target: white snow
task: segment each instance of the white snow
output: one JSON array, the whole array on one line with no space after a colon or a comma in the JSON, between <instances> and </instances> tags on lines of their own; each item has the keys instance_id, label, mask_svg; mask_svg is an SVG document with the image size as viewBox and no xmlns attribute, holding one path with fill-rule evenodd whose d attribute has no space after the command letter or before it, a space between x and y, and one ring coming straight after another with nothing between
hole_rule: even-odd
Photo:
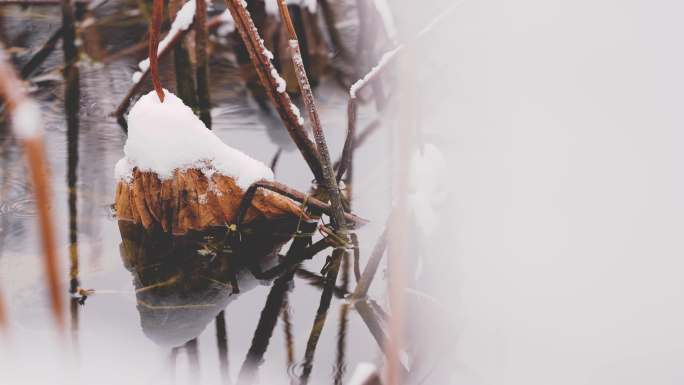
<instances>
[{"instance_id":1,"label":"white snow","mask_svg":"<svg viewBox=\"0 0 684 385\"><path fill-rule=\"evenodd\" d=\"M267 49L268 48L263 47L263 42L262 45L262 54L269 60L273 60L274 58L274 56L272 52Z\"/></svg>"},{"instance_id":2,"label":"white snow","mask_svg":"<svg viewBox=\"0 0 684 385\"><path fill-rule=\"evenodd\" d=\"M315 13L317 8L317 0L286 0L286 4L291 5L299 5L300 7L307 8L310 12ZM274 15L279 15L278 0L265 0L265 8L267 13Z\"/></svg>"},{"instance_id":3,"label":"white snow","mask_svg":"<svg viewBox=\"0 0 684 385\"><path fill-rule=\"evenodd\" d=\"M390 59L394 57L403 47L403 44L394 49L385 53L381 58L376 66L371 69L365 76L354 83L350 88L349 93L351 98L355 98L358 91L362 88L373 78L374 78Z\"/></svg>"},{"instance_id":4,"label":"white snow","mask_svg":"<svg viewBox=\"0 0 684 385\"><path fill-rule=\"evenodd\" d=\"M286 81L281 77L276 69L272 67L271 70L271 75L275 78L277 85L277 90L280 94L281 93L285 92L286 88Z\"/></svg>"},{"instance_id":5,"label":"white snow","mask_svg":"<svg viewBox=\"0 0 684 385\"><path fill-rule=\"evenodd\" d=\"M128 136L124 149L125 157L118 162L115 168L115 179L130 181L132 169L136 166L139 170L155 172L162 180L172 178L175 171L198 168L208 177L216 172L234 178L239 187L246 189L254 182L261 179L273 179L273 173L266 165L225 144L194 115L193 111L171 92L165 90L165 100L162 104L154 91L143 96L132 108L128 117Z\"/></svg>"},{"instance_id":6,"label":"white snow","mask_svg":"<svg viewBox=\"0 0 684 385\"><path fill-rule=\"evenodd\" d=\"M142 77L142 74L144 74L140 71L135 71L132 76L132 80L134 83L138 83Z\"/></svg>"},{"instance_id":7,"label":"white snow","mask_svg":"<svg viewBox=\"0 0 684 385\"><path fill-rule=\"evenodd\" d=\"M371 376L377 372L377 368L373 363L360 362L356 367L352 375L346 385L364 385Z\"/></svg>"},{"instance_id":8,"label":"white snow","mask_svg":"<svg viewBox=\"0 0 684 385\"><path fill-rule=\"evenodd\" d=\"M221 26L217 30L218 36L226 36L231 33L235 31L236 26L231 14L229 10L225 10L220 16L220 21L222 22Z\"/></svg>"},{"instance_id":9,"label":"white snow","mask_svg":"<svg viewBox=\"0 0 684 385\"><path fill-rule=\"evenodd\" d=\"M157 51L157 57L166 48L177 34L189 28L193 22L196 10L196 4L195 0L189 0L177 13L175 18L167 34L159 43ZM145 72L149 69L150 61L148 58L140 62L138 66L141 72ZM133 76L133 81L136 82L140 79L141 75L137 75L137 71Z\"/></svg>"},{"instance_id":10,"label":"white snow","mask_svg":"<svg viewBox=\"0 0 684 385\"><path fill-rule=\"evenodd\" d=\"M12 127L15 134L19 139L27 139L39 137L42 133L42 126L43 124L39 105L30 99L25 99L18 104L12 111Z\"/></svg>"},{"instance_id":11,"label":"white snow","mask_svg":"<svg viewBox=\"0 0 684 385\"><path fill-rule=\"evenodd\" d=\"M287 88L287 84L285 80L281 77L276 68L273 66L272 61L274 57L271 51L266 48L264 44L264 40L260 38L259 41L259 47L261 50L261 54L266 58L268 62L270 75L275 79L276 83L276 88L277 92L281 93L285 92ZM303 125L304 121L297 106L290 102L290 109L293 114L297 117L298 124ZM258 37L258 31L255 31L257 35ZM276 5L276 11L277 9L277 3Z\"/></svg>"},{"instance_id":12,"label":"white snow","mask_svg":"<svg viewBox=\"0 0 684 385\"><path fill-rule=\"evenodd\" d=\"M298 123L301 125L303 125L304 121L301 115L299 108L292 102L290 102L290 109L297 118Z\"/></svg>"},{"instance_id":13,"label":"white snow","mask_svg":"<svg viewBox=\"0 0 684 385\"><path fill-rule=\"evenodd\" d=\"M123 180L127 182L132 182L132 173L135 166L132 161L131 161L126 157L122 157L116 164L114 170L115 180Z\"/></svg>"}]
</instances>

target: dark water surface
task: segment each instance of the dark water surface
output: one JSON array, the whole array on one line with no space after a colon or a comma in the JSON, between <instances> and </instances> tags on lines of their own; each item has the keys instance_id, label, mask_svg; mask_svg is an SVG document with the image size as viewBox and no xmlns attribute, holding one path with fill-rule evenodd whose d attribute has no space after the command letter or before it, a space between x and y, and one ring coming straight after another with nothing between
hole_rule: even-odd
<instances>
[{"instance_id":1,"label":"dark water surface","mask_svg":"<svg viewBox=\"0 0 684 385\"><path fill-rule=\"evenodd\" d=\"M34 75L31 94L41 103L44 115L48 155L53 185L53 212L56 219L65 295L68 291L70 243L70 213L76 227L73 255L78 257L80 287L96 290L83 305L71 302L67 341L60 342L49 314L34 216L35 211L21 154L13 138L4 134L2 145L2 186L0 201L0 286L8 306L12 338L1 376L45 383L163 383L172 381L200 383L234 383L249 364L246 358L251 347L265 349L262 362L256 362L261 383L276 384L293 382L302 373L304 354L322 291L297 275L287 295L287 316L266 307L274 282L256 280L247 272L240 273L240 295L233 295L217 278L222 269L211 258L175 251L176 257L165 259L156 254L141 262L130 255L110 209L115 194L114 165L122 155L126 136L111 115L131 85L131 76L144 51L105 64L83 57L80 63L80 107L78 132L68 131L64 111L64 87L61 76L62 52L59 46ZM247 92L229 49L219 49L212 58L211 81L213 129L225 142L268 164L280 146L284 149L276 170L276 179L305 192L313 178L278 120L260 111ZM376 362L382 354L365 324L355 311L342 311L345 300L334 298L315 354L310 384L342 383L359 361ZM361 244L362 267L382 229L389 210L389 186L386 132L379 131L356 153L355 163L364 167L354 181L354 210L372 222L357 232ZM16 50L16 64L22 65L62 21L58 7L29 7L3 6L0 10L0 33L7 46L25 48ZM333 158L340 154L346 127L346 93L330 78L325 78L316 91ZM123 16L115 7L104 7L99 16L116 19L111 28L100 28L101 35L87 37L99 40L105 56L144 39L145 21L138 15ZM181 281L156 294L146 289L146 282L159 282L160 277L170 277L182 272ZM271 330L256 330L263 309L264 317L277 318L270 340L266 338ZM70 169L75 188L76 213L70 212L67 175ZM321 253L302 267L317 273L325 262L326 253ZM385 288L382 268L370 293L381 295ZM365 126L374 113L371 108L360 110L360 127ZM174 89L172 72L167 68L162 81L168 89ZM150 252L161 250L163 246L153 246ZM350 291L355 282L351 274Z\"/></svg>"}]
</instances>

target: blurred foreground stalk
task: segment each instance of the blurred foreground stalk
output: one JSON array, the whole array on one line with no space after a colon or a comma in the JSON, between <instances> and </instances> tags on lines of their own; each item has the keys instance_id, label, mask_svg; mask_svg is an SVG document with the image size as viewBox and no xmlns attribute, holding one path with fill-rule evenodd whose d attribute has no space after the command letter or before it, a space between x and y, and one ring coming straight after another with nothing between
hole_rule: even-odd
<instances>
[{"instance_id":1,"label":"blurred foreground stalk","mask_svg":"<svg viewBox=\"0 0 684 385\"><path fill-rule=\"evenodd\" d=\"M4 51L0 47L0 94L12 119L12 128L24 150L33 187L37 210L46 279L49 290L52 313L60 330L64 326L63 299L60 293L60 283L59 279L53 220L50 211L50 192L46 158L43 145L42 126L39 107L27 97L24 87L6 58Z\"/></svg>"}]
</instances>

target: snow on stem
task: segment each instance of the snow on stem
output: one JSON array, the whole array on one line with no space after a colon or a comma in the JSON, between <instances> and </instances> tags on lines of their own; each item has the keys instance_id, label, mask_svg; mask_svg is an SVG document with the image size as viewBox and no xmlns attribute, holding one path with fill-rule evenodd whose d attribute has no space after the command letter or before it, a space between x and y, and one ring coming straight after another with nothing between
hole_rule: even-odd
<instances>
[{"instance_id":1,"label":"snow on stem","mask_svg":"<svg viewBox=\"0 0 684 385\"><path fill-rule=\"evenodd\" d=\"M0 97L5 101L6 107L11 117L12 127L14 133L22 145L25 153L37 207L39 227L44 258L44 265L52 312L59 329L62 330L64 325L63 304L57 261L58 261L53 220L49 209L50 205L50 193L47 166L43 144L41 115L38 105L27 97L23 85L7 60L4 51L0 50Z\"/></svg>"},{"instance_id":2,"label":"snow on stem","mask_svg":"<svg viewBox=\"0 0 684 385\"><path fill-rule=\"evenodd\" d=\"M331 205L334 211L331 219L332 225L336 231L345 232L344 211L342 204L340 193L334 174L327 145L316 106L314 97L311 89L303 62L296 33L285 0L278 0L278 4L282 18L289 36L289 43L292 54L292 58L299 87L305 103L312 126L315 140L318 151L322 161L323 181L330 196Z\"/></svg>"},{"instance_id":3,"label":"snow on stem","mask_svg":"<svg viewBox=\"0 0 684 385\"><path fill-rule=\"evenodd\" d=\"M242 0L225 0L239 33L257 73L260 82L265 89L267 95L275 107L288 132L302 154L319 184L324 184L321 161L315 145L309 138L303 126L303 121L298 110L282 86L283 82L271 62L272 54L266 49L250 15L246 8L246 2Z\"/></svg>"},{"instance_id":4,"label":"snow on stem","mask_svg":"<svg viewBox=\"0 0 684 385\"><path fill-rule=\"evenodd\" d=\"M396 48L383 54L377 65L372 68L364 77L358 80L350 87L349 94L351 99L356 99L358 93L371 81L379 75L382 71L395 56L403 49L403 45L401 45Z\"/></svg>"}]
</instances>

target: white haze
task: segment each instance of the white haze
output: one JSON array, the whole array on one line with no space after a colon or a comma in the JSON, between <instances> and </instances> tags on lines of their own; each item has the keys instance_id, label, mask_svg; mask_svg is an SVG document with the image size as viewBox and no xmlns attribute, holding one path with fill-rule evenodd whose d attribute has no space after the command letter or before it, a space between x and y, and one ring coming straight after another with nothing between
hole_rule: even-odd
<instances>
[{"instance_id":1,"label":"white haze","mask_svg":"<svg viewBox=\"0 0 684 385\"><path fill-rule=\"evenodd\" d=\"M684 382L684 241L684 54L682 48L684 1L537 0L466 0L420 44L418 54L422 128L428 141L438 144L449 160L449 206L441 208L443 225L424 252L427 267L424 288L435 294L449 307L450 325L437 341L454 341L444 360L443 372L433 384L597 384L680 384ZM398 23L404 36L452 5L452 1L411 2L395 0L392 8L406 12ZM422 313L416 324L430 327Z\"/></svg>"}]
</instances>

